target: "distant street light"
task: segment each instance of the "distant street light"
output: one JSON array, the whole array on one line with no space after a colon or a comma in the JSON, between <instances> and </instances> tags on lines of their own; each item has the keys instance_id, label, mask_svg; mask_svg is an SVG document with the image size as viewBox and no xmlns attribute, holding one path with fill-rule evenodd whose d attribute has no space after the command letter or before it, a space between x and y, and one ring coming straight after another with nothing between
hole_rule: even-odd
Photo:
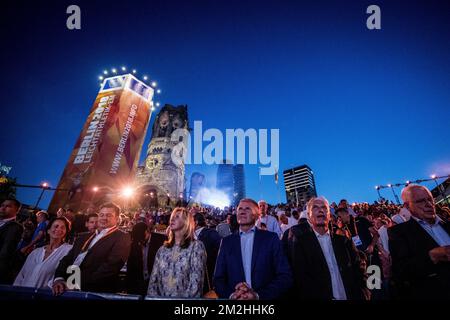
<instances>
[{"instance_id":1,"label":"distant street light","mask_svg":"<svg viewBox=\"0 0 450 320\"><path fill-rule=\"evenodd\" d=\"M42 190L38 199L34 208L38 208L38 206L42 198L45 191L49 188L49 184L47 182L43 182L42 184L41 182L41 186L40 184Z\"/></svg>"}]
</instances>

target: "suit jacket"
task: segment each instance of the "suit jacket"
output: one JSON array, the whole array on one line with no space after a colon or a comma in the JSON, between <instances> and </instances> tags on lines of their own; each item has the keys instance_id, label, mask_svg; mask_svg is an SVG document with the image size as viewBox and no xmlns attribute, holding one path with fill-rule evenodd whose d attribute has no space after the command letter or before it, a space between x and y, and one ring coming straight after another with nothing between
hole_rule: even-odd
<instances>
[{"instance_id":1,"label":"suit jacket","mask_svg":"<svg viewBox=\"0 0 450 320\"><path fill-rule=\"evenodd\" d=\"M292 285L292 276L291 271L277 234L272 232L255 229L252 257L251 272L252 289L258 294L261 300L276 299L282 296ZM241 282L245 282L245 276L241 251L240 234L236 233L223 238L221 244L217 260L214 276L214 281L215 289L220 298L228 298L235 290L235 286Z\"/></svg>"},{"instance_id":2,"label":"suit jacket","mask_svg":"<svg viewBox=\"0 0 450 320\"><path fill-rule=\"evenodd\" d=\"M439 246L431 236L421 227L417 221L412 218L408 221L388 229L389 241L389 246L392 259L392 274L394 283L397 286L399 298L426 299L450 299L450 262L440 262L434 265L429 256L430 250ZM440 223L445 231L450 235L450 223Z\"/></svg>"},{"instance_id":3,"label":"suit jacket","mask_svg":"<svg viewBox=\"0 0 450 320\"><path fill-rule=\"evenodd\" d=\"M207 260L206 265L208 274L205 273L205 278L208 277L204 282L204 292L209 291L208 284L208 278L210 283L211 289L213 285L212 281L218 253L220 247L221 239L222 239L217 231L213 229L207 228L209 227L204 227L197 238L204 244L207 255Z\"/></svg>"},{"instance_id":4,"label":"suit jacket","mask_svg":"<svg viewBox=\"0 0 450 320\"><path fill-rule=\"evenodd\" d=\"M289 231L287 247L287 250L293 273L295 289L291 292L300 299L323 300L333 300L331 277L327 263L319 242L311 226L307 223L303 223L292 227ZM352 241L345 237L337 235L332 235L331 239L334 252L346 294L348 300L359 300L363 299L364 290L366 286L364 274L360 267L360 261L358 253Z\"/></svg>"},{"instance_id":5,"label":"suit jacket","mask_svg":"<svg viewBox=\"0 0 450 320\"><path fill-rule=\"evenodd\" d=\"M12 263L19 242L22 236L23 229L21 225L15 221L10 221L4 224L0 229L0 284L12 284L15 277L15 273L20 270L14 270Z\"/></svg>"},{"instance_id":6,"label":"suit jacket","mask_svg":"<svg viewBox=\"0 0 450 320\"><path fill-rule=\"evenodd\" d=\"M95 292L107 292L112 293L116 292L119 278L119 272L124 265L129 255L131 241L129 235L119 230L115 231L105 236L93 245L89 250L80 266L81 274L81 290ZM55 273L55 278L61 277L66 279L71 275L66 272L68 267L72 264L80 253L84 244L93 233L85 233L80 235L75 241L73 247L65 257L60 262Z\"/></svg>"},{"instance_id":7,"label":"suit jacket","mask_svg":"<svg viewBox=\"0 0 450 320\"><path fill-rule=\"evenodd\" d=\"M127 272L126 276L127 288L127 293L146 295L148 287L148 280L144 281L143 270L144 265L143 260L143 245L133 241L127 263ZM150 277L152 270L156 254L158 250L163 244L167 240L167 236L157 233L152 233L150 239L147 257L147 270Z\"/></svg>"}]
</instances>

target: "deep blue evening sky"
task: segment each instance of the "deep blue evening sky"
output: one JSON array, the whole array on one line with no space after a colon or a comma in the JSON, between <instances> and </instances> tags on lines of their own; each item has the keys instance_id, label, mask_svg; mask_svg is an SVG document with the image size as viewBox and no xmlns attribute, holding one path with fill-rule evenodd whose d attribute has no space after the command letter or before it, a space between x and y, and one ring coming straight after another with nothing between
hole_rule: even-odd
<instances>
[{"instance_id":1,"label":"deep blue evening sky","mask_svg":"<svg viewBox=\"0 0 450 320\"><path fill-rule=\"evenodd\" d=\"M2 7L1 91L2 113L0 162L13 167L11 174L21 183L38 184L45 179L56 186L98 90L98 76L104 68L127 66L149 75L159 83L163 92L161 103L188 104L190 121L203 120L203 128L280 128L280 170L306 163L314 170L318 192L335 202L344 197L351 201L372 201L376 199L374 185L423 178L432 173L450 174L450 144L448 140L450 112L450 6L448 1L285 1L165 1L52 1L17 2L9 8ZM82 9L82 28L79 32L66 30L66 7L77 3ZM371 4L379 4L382 12L382 30L370 31L366 28L366 8ZM246 166L247 195L260 198L257 166ZM272 202L277 202L277 191L272 177L264 177L262 196ZM19 200L34 204L40 191L20 189ZM199 168L214 177L216 168ZM280 198L285 202L284 185L280 180ZM51 198L49 192L42 203L46 206Z\"/></svg>"}]
</instances>

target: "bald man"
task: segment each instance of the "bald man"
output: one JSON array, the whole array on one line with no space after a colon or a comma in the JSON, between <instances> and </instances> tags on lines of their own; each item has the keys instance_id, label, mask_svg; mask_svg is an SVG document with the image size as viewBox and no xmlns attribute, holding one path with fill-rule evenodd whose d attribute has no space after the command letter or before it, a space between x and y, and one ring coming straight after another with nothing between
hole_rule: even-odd
<instances>
[{"instance_id":1,"label":"bald man","mask_svg":"<svg viewBox=\"0 0 450 320\"><path fill-rule=\"evenodd\" d=\"M258 203L259 213L259 217L257 221L256 222L257 227L261 229L261 225L263 224L266 226L266 230L277 234L280 239L282 235L280 225L276 219L276 218L268 214L268 205L265 200L260 200Z\"/></svg>"},{"instance_id":2,"label":"bald man","mask_svg":"<svg viewBox=\"0 0 450 320\"><path fill-rule=\"evenodd\" d=\"M441 220L436 214L435 204L432 194L426 187L418 185L410 185L402 190L402 198L405 207L411 212L411 217L408 221L388 229L389 239L389 247L391 252L394 282L397 286L399 298L414 299L450 299L450 224Z\"/></svg>"}]
</instances>

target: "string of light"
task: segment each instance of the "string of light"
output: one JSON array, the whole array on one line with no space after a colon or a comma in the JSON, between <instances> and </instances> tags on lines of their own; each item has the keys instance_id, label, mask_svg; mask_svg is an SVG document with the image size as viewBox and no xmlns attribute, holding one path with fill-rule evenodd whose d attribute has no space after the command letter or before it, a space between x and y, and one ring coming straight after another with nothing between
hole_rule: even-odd
<instances>
[{"instance_id":1,"label":"string of light","mask_svg":"<svg viewBox=\"0 0 450 320\"><path fill-rule=\"evenodd\" d=\"M101 81L99 85L102 86L103 81L107 76L111 74L113 76L127 74L131 73L132 74L137 77L138 73L136 69L131 69L130 71L132 72L129 72L126 66L122 66L118 71L118 69L114 67L109 70L107 69L103 70L102 74L98 76L98 80L100 80ZM142 77L139 77L141 81L147 84L153 88L155 90L156 94L160 95L162 92L160 88L157 88L158 84L156 80L151 80L149 76L143 73ZM157 101L152 106L151 110L154 111L156 107L160 107L160 103L161 102Z\"/></svg>"}]
</instances>

